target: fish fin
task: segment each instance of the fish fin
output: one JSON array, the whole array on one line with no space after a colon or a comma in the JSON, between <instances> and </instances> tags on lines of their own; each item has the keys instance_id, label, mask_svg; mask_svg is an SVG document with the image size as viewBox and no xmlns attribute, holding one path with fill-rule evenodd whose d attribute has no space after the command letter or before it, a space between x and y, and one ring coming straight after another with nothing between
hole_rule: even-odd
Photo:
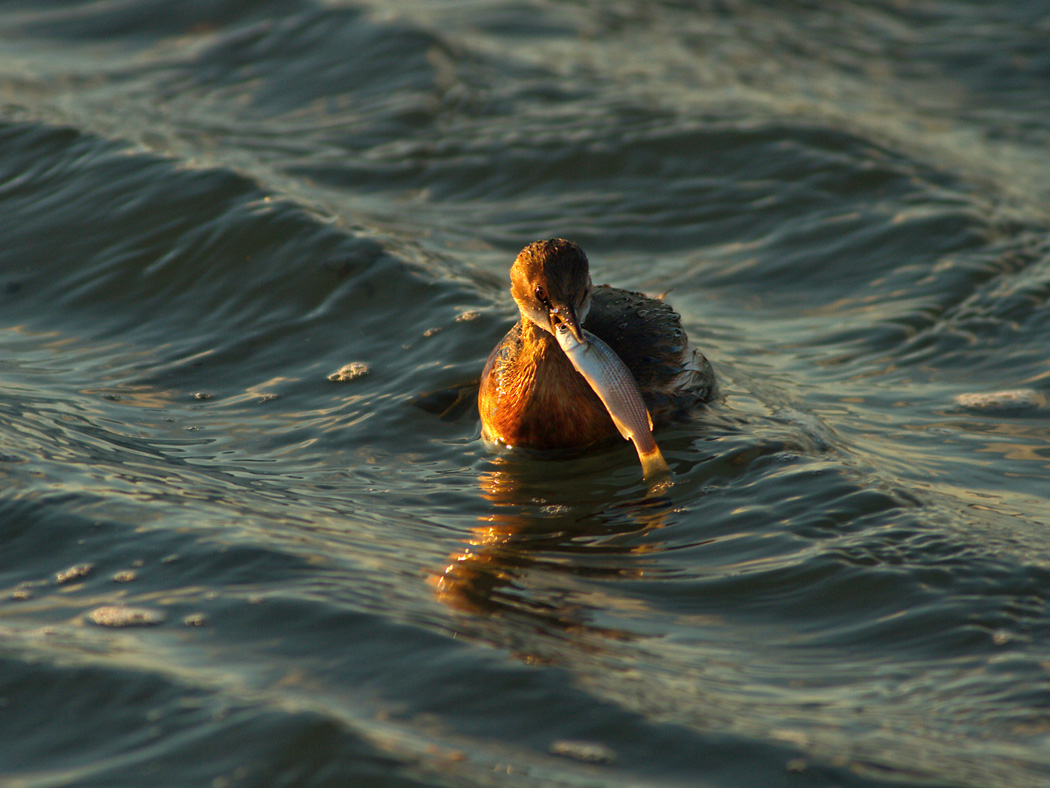
<instances>
[{"instance_id":1,"label":"fish fin","mask_svg":"<svg viewBox=\"0 0 1050 788\"><path fill-rule=\"evenodd\" d=\"M631 432L623 422L614 414L610 411L608 411L611 418L615 426L625 440L632 440L633 437Z\"/></svg>"}]
</instances>

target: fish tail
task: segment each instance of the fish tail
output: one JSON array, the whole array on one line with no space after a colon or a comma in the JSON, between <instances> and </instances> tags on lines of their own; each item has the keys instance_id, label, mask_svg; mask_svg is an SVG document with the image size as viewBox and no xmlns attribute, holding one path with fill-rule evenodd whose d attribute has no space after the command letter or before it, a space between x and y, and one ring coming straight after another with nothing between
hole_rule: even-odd
<instances>
[{"instance_id":1,"label":"fish tail","mask_svg":"<svg viewBox=\"0 0 1050 788\"><path fill-rule=\"evenodd\" d=\"M658 446L654 444L651 450L644 452L639 451L639 457L643 471L643 477L648 480L652 478L670 476L670 469L661 452Z\"/></svg>"}]
</instances>

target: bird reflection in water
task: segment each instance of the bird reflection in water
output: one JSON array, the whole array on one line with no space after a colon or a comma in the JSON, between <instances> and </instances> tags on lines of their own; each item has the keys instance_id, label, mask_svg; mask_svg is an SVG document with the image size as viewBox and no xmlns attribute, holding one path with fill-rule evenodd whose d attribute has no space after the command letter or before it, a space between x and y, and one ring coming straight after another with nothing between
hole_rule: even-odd
<instances>
[{"instance_id":1,"label":"bird reflection in water","mask_svg":"<svg viewBox=\"0 0 1050 788\"><path fill-rule=\"evenodd\" d=\"M638 578L644 573L637 559L657 546L639 537L663 525L673 507L668 497L654 495L584 508L578 498L578 486L571 483L552 484L549 474L532 474L517 460L497 456L494 469L482 473L479 482L481 496L491 507L490 513L480 516L463 551L451 555L445 568L430 578L439 601L456 610L489 616L518 616L546 629L599 631L587 621L586 607L566 582L545 588L541 578L553 573L572 576ZM625 633L601 628L603 637L626 637Z\"/></svg>"}]
</instances>

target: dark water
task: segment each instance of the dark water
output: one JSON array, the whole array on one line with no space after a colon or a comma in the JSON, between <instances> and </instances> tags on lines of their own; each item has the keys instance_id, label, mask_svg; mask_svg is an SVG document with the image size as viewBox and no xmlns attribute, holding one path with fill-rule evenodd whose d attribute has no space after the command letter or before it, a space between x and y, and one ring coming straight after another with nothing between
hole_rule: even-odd
<instances>
[{"instance_id":1,"label":"dark water","mask_svg":"<svg viewBox=\"0 0 1050 788\"><path fill-rule=\"evenodd\" d=\"M974 786L1027 788L1050 783L1050 16L1044 1L642 2L240 2L27 0L0 4L0 781L9 786ZM513 318L505 273L521 245L552 234L573 238L588 250L596 280L668 295L720 374L725 400L658 438L677 478L667 495L648 499L630 445L561 462L493 455L480 441L472 402L415 398L470 381Z\"/></svg>"}]
</instances>

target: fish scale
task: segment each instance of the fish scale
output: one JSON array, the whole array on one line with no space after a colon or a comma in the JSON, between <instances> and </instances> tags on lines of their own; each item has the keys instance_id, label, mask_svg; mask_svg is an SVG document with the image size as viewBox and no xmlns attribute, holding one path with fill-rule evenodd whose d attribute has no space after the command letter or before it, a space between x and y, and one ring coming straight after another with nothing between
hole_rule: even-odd
<instances>
[{"instance_id":1,"label":"fish scale","mask_svg":"<svg viewBox=\"0 0 1050 788\"><path fill-rule=\"evenodd\" d=\"M669 468L651 432L653 423L638 386L630 371L619 357L606 343L588 331L583 330L584 342L578 341L563 323L557 328L555 335L561 348L575 368L584 378L605 406L620 434L634 444L647 479L669 473Z\"/></svg>"}]
</instances>

